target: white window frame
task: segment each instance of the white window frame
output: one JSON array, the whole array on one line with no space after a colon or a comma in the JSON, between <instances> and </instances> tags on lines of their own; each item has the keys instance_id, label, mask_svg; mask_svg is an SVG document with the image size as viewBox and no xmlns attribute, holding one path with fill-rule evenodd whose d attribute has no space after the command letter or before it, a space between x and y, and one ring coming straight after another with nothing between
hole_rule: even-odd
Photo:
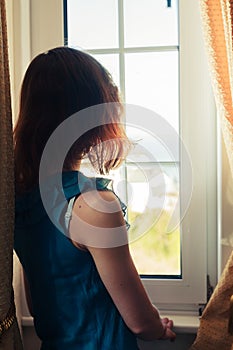
<instances>
[{"instance_id":1,"label":"white window frame","mask_svg":"<svg viewBox=\"0 0 233 350\"><path fill-rule=\"evenodd\" d=\"M217 146L215 105L209 76L204 47L198 1L192 1L180 0L179 10L180 16L179 30L180 34L180 134L191 158L193 170L193 192L189 208L182 223L182 269L182 280L172 280L168 281L160 280L155 281L147 280L144 283L153 302L165 309L175 309L198 310L200 304L207 303L207 273L212 284L216 283L217 258L216 254L217 238L217 226L216 222L217 208L217 171L216 152Z\"/></svg>"},{"instance_id":2,"label":"white window frame","mask_svg":"<svg viewBox=\"0 0 233 350\"><path fill-rule=\"evenodd\" d=\"M206 277L209 273L212 284L216 284L217 256L217 175L216 150L217 146L216 137L216 114L203 43L198 0L180 0L179 10L180 16L179 30L180 34L180 88L181 92L180 103L180 129L182 139L192 159L193 171L193 183L194 189L189 208L183 221L182 254L183 267L181 280L142 279L152 301L161 309L168 310L185 310L196 312L201 304L206 303ZM52 47L64 44L63 19L63 0L39 0L19 0L22 8L27 4L30 28L28 43L27 57L28 61L42 51L46 51ZM25 46L24 35L21 31L21 47ZM25 19L21 17L21 27ZM17 69L17 62L13 63ZM23 76L25 70L21 70Z\"/></svg>"}]
</instances>

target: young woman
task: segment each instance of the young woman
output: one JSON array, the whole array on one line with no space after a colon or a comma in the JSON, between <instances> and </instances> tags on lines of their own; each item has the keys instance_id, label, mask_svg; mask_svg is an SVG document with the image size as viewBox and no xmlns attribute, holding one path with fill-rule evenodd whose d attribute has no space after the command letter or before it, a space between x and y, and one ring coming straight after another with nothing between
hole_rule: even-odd
<instances>
[{"instance_id":1,"label":"young woman","mask_svg":"<svg viewBox=\"0 0 233 350\"><path fill-rule=\"evenodd\" d=\"M145 291L130 255L126 237L127 233L122 210L123 205L108 187L108 181L103 178L88 178L78 170L84 156L89 156L91 163L102 175L119 165L129 148L129 142L120 123L122 111L118 91L107 71L93 58L87 54L67 47L53 49L36 57L29 66L22 85L19 117L14 132L15 152L16 207L15 248L24 269L28 303L34 319L35 329L42 342L42 350L138 350L137 337L145 340L164 339L175 340L175 334L172 330L173 322L167 318L161 319L158 311L151 303ZM59 125L75 113L89 107L109 103L113 106L109 116L99 113L96 126L88 130L75 141L65 159L62 171L62 188L56 184L57 168L44 181L49 184L48 193L53 219L45 209L41 197L39 182L39 171L42 154L48 140ZM123 240L109 245L97 240L95 234L103 231L108 238L119 230L119 235ZM67 225L67 234L58 229ZM69 210L68 223L66 214ZM64 138L70 138L65 133Z\"/></svg>"}]
</instances>

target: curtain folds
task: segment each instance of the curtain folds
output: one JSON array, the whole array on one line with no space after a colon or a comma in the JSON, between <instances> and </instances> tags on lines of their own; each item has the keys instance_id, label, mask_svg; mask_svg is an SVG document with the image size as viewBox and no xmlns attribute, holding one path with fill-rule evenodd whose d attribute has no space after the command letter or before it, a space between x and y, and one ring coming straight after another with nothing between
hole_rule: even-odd
<instances>
[{"instance_id":1,"label":"curtain folds","mask_svg":"<svg viewBox=\"0 0 233 350\"><path fill-rule=\"evenodd\" d=\"M14 221L14 185L12 129L10 89L8 57L7 32L6 29L6 17L5 0L0 0L0 350L22 350L22 344L15 314L14 299L12 285L13 261L13 243Z\"/></svg>"},{"instance_id":2,"label":"curtain folds","mask_svg":"<svg viewBox=\"0 0 233 350\"><path fill-rule=\"evenodd\" d=\"M200 0L200 4L203 27L204 37L207 50L211 76L217 109L221 124L223 136L226 147L228 157L231 170L233 177L233 93L233 68L232 33L233 29L232 25L233 21L232 17L233 13L233 0Z\"/></svg>"},{"instance_id":3,"label":"curtain folds","mask_svg":"<svg viewBox=\"0 0 233 350\"><path fill-rule=\"evenodd\" d=\"M232 176L233 178L233 53L232 49L233 25L233 0L199 0L200 4L204 36L208 57L213 88L218 114L220 120L223 138L225 144ZM230 314L230 299L233 294L233 252L229 258L219 282L213 294L206 307L202 316L197 336L195 341L190 350L217 350L215 349L228 350L233 349L233 337L228 330L228 325Z\"/></svg>"},{"instance_id":4,"label":"curtain folds","mask_svg":"<svg viewBox=\"0 0 233 350\"><path fill-rule=\"evenodd\" d=\"M233 253L232 253L226 265L220 280L214 291L214 292L203 313L200 324L196 339L190 350L233 350L233 335L230 335L228 331L228 325L230 309L230 299L233 294Z\"/></svg>"}]
</instances>

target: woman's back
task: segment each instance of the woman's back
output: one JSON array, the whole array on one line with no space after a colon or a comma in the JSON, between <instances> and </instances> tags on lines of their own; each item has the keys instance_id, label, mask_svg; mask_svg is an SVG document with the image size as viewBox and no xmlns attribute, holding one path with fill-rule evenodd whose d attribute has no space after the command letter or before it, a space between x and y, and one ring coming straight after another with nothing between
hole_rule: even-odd
<instances>
[{"instance_id":1,"label":"woman's back","mask_svg":"<svg viewBox=\"0 0 233 350\"><path fill-rule=\"evenodd\" d=\"M50 220L43 206L38 187L35 190L17 198L16 211L15 249L22 263L28 279L33 303L34 322L37 333L42 340L42 349L97 350L111 349L132 350L137 349L136 337L125 324L101 280L90 252L75 248L73 244ZM84 190L91 190L96 187L99 191L106 189L107 183L104 179L95 181L85 177L79 172L72 171L63 173L63 184L64 192L68 200L79 195ZM57 226L65 224L65 213L67 209L67 202L55 186L50 194L53 205L53 216L57 221Z\"/></svg>"}]
</instances>

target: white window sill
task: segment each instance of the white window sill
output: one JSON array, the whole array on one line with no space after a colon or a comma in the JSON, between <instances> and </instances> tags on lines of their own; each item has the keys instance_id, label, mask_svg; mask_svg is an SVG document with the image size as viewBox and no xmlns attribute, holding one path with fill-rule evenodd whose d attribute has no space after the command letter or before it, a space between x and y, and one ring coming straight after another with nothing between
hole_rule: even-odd
<instances>
[{"instance_id":1,"label":"white window sill","mask_svg":"<svg viewBox=\"0 0 233 350\"><path fill-rule=\"evenodd\" d=\"M199 317L194 315L170 314L163 314L162 312L161 317L167 317L171 318L174 322L174 331L178 334L186 334L184 333L194 334L196 333L199 326ZM29 316L23 316L21 320L21 322L22 326L26 327L33 326L33 318Z\"/></svg>"},{"instance_id":2,"label":"white window sill","mask_svg":"<svg viewBox=\"0 0 233 350\"><path fill-rule=\"evenodd\" d=\"M161 317L167 317L173 320L174 324L174 331L178 334L186 334L184 333L192 334L196 334L200 323L200 319L199 316L195 315L179 314L170 314L172 313L166 314L161 312Z\"/></svg>"}]
</instances>

